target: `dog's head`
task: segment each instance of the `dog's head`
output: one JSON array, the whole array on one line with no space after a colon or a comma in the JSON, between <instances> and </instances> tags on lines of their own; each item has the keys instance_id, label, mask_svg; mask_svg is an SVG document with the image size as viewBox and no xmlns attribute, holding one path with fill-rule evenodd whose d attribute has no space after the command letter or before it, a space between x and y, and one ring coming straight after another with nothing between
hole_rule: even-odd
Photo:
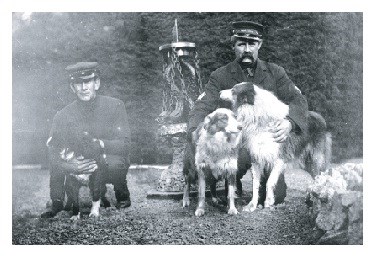
<instances>
[{"instance_id":1,"label":"dog's head","mask_svg":"<svg viewBox=\"0 0 377 259\"><path fill-rule=\"evenodd\" d=\"M253 105L254 103L255 91L254 86L252 83L248 82L244 82L234 85L232 89L224 90L220 91L220 99L230 102L232 106L233 111L236 111L241 105L248 104Z\"/></svg>"},{"instance_id":2,"label":"dog's head","mask_svg":"<svg viewBox=\"0 0 377 259\"><path fill-rule=\"evenodd\" d=\"M65 134L59 132L50 137L46 143L49 148L56 148L61 150L60 153L62 159L69 160L73 158L82 156L88 159L99 159L102 154L103 154L103 150L98 140L85 131L79 130L77 128L73 128Z\"/></svg>"},{"instance_id":3,"label":"dog's head","mask_svg":"<svg viewBox=\"0 0 377 259\"><path fill-rule=\"evenodd\" d=\"M218 132L222 132L226 133L229 138L232 135L238 135L242 129L241 125L237 120L235 115L231 110L223 108L219 108L210 114L206 116L205 120L204 121L203 127L209 134L213 135L217 133Z\"/></svg>"},{"instance_id":4,"label":"dog's head","mask_svg":"<svg viewBox=\"0 0 377 259\"><path fill-rule=\"evenodd\" d=\"M99 141L86 131L78 131L73 134L72 133L72 138L70 140L76 142L74 143L69 143L71 144L71 148L73 148L76 153L81 155L86 158L92 159L96 159L100 156L103 151L101 148Z\"/></svg>"}]
</instances>

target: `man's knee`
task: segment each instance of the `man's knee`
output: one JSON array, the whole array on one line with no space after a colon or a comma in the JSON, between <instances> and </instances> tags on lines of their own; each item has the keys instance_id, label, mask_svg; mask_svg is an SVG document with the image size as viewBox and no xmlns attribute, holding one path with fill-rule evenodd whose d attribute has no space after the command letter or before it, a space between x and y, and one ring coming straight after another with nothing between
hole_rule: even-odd
<instances>
[{"instance_id":1,"label":"man's knee","mask_svg":"<svg viewBox=\"0 0 377 259\"><path fill-rule=\"evenodd\" d=\"M63 173L52 170L50 172L50 197L53 201L56 200L64 200L65 196L65 181L66 177Z\"/></svg>"},{"instance_id":2,"label":"man's knee","mask_svg":"<svg viewBox=\"0 0 377 259\"><path fill-rule=\"evenodd\" d=\"M115 188L115 186L122 185L126 184L127 179L128 169L130 167L126 167L126 168L114 170L109 171L108 174L108 181L106 182L113 184Z\"/></svg>"}]
</instances>

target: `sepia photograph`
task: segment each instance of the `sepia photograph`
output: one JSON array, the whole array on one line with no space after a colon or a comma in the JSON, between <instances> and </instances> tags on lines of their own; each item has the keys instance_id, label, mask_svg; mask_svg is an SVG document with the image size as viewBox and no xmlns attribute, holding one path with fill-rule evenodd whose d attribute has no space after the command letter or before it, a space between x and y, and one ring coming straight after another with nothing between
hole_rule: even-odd
<instances>
[{"instance_id":1,"label":"sepia photograph","mask_svg":"<svg viewBox=\"0 0 377 259\"><path fill-rule=\"evenodd\" d=\"M278 11L266 9L255 11L251 9L209 11L189 8L176 11L153 9L89 9L43 8L34 10L30 8L8 8L11 28L9 76L11 135L11 161L7 175L11 207L11 245L203 245L207 247L230 245L280 245L345 245L364 246L363 184L364 136L364 69L365 15L363 8L334 11Z\"/></svg>"}]
</instances>

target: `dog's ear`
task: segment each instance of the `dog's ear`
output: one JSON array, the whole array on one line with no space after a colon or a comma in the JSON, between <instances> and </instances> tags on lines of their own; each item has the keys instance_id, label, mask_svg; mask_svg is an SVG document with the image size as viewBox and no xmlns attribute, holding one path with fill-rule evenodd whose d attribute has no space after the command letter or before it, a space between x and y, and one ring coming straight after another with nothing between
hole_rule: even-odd
<instances>
[{"instance_id":1,"label":"dog's ear","mask_svg":"<svg viewBox=\"0 0 377 259\"><path fill-rule=\"evenodd\" d=\"M225 130L226 126L227 128L228 123L228 119L229 119L227 114L225 113L218 112L217 114L216 112L216 121L217 129L220 130Z\"/></svg>"},{"instance_id":2,"label":"dog's ear","mask_svg":"<svg viewBox=\"0 0 377 259\"><path fill-rule=\"evenodd\" d=\"M251 90L250 88L250 91L247 91L246 96L247 96L246 101L249 104L254 105L254 101L255 93L254 86Z\"/></svg>"},{"instance_id":3,"label":"dog's ear","mask_svg":"<svg viewBox=\"0 0 377 259\"><path fill-rule=\"evenodd\" d=\"M222 131L224 131L228 124L228 115L219 111L216 111L207 116L204 122L204 127L208 133L213 135L214 134L217 132Z\"/></svg>"},{"instance_id":4,"label":"dog's ear","mask_svg":"<svg viewBox=\"0 0 377 259\"><path fill-rule=\"evenodd\" d=\"M216 113L212 113L206 116L204 121L203 128L210 134L215 134L217 131L217 124L216 126L217 118Z\"/></svg>"},{"instance_id":5,"label":"dog's ear","mask_svg":"<svg viewBox=\"0 0 377 259\"><path fill-rule=\"evenodd\" d=\"M246 83L241 85L238 87L236 92L237 94L237 104L241 105L246 104L254 105L254 100L255 92L254 85L250 83Z\"/></svg>"}]
</instances>

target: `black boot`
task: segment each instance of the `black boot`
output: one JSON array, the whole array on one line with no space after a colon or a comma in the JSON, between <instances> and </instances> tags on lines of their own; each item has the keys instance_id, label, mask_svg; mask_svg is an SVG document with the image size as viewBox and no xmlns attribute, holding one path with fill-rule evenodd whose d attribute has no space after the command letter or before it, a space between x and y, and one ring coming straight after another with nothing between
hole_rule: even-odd
<instances>
[{"instance_id":1,"label":"black boot","mask_svg":"<svg viewBox=\"0 0 377 259\"><path fill-rule=\"evenodd\" d=\"M114 186L116 199L117 199L117 203L116 207L117 209L126 208L131 206L130 195L127 184L127 180L125 180L124 183L124 185L120 186Z\"/></svg>"},{"instance_id":2,"label":"black boot","mask_svg":"<svg viewBox=\"0 0 377 259\"><path fill-rule=\"evenodd\" d=\"M126 208L131 206L131 202L129 197L127 198L125 199L127 200L119 201L117 203L116 208L119 209Z\"/></svg>"},{"instance_id":3,"label":"black boot","mask_svg":"<svg viewBox=\"0 0 377 259\"><path fill-rule=\"evenodd\" d=\"M51 218L55 217L57 213L58 213L64 209L63 202L61 201L53 201L52 204L52 209L41 214L41 218Z\"/></svg>"},{"instance_id":4,"label":"black boot","mask_svg":"<svg viewBox=\"0 0 377 259\"><path fill-rule=\"evenodd\" d=\"M103 206L105 208L111 207L111 203L110 202L106 197L102 197L101 200L101 206Z\"/></svg>"}]
</instances>

